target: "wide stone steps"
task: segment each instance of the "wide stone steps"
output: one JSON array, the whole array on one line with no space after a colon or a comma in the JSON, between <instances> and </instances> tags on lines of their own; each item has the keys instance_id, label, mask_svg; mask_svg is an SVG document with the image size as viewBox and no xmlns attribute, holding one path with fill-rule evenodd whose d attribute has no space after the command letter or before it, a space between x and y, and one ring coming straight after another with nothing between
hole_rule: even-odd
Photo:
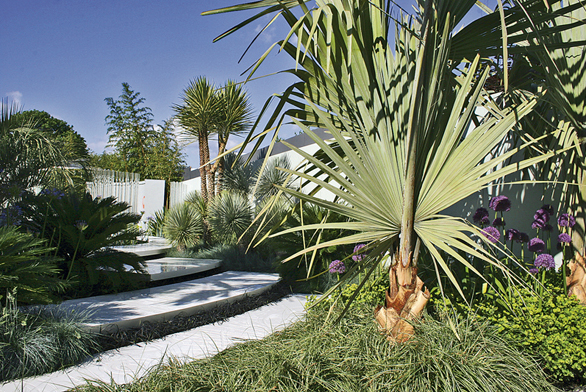
<instances>
[{"instance_id":1,"label":"wide stone steps","mask_svg":"<svg viewBox=\"0 0 586 392\"><path fill-rule=\"evenodd\" d=\"M149 322L167 320L179 315L191 315L222 304L236 301L248 296L257 295L268 289L279 281L278 274L228 271L214 275L189 281L135 291L64 301L60 307L90 314L87 326L91 331L104 332L139 327L145 320Z\"/></svg>"}]
</instances>

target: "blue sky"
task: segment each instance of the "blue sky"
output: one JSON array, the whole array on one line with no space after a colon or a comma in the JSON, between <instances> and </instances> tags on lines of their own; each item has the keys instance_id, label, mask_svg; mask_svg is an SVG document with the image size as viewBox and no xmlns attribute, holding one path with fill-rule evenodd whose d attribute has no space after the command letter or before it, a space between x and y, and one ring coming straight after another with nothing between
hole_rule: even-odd
<instances>
[{"instance_id":1,"label":"blue sky","mask_svg":"<svg viewBox=\"0 0 586 392\"><path fill-rule=\"evenodd\" d=\"M21 104L25 110L42 110L67 122L86 139L89 146L94 152L101 153L107 142L105 118L109 111L104 98L120 96L123 82L127 82L146 99L145 104L152 109L155 123L159 124L173 115L172 104L179 103L182 91L191 80L202 75L219 85L230 79L242 81L241 73L275 41L283 36L283 28L271 27L240 63L238 61L245 48L268 19L263 20L217 43L212 43L213 38L244 19L246 12L201 17L201 11L236 4L238 0L159 0L155 1L133 0L16 0L3 3L0 19L2 30L0 37L0 97L6 97ZM281 75L250 82L245 86L257 113L270 95L283 91L293 80ZM287 66L286 57L272 54L265 69L267 73ZM198 166L197 147L193 145L186 149L188 165ZM406 6L412 1L400 0Z\"/></svg>"}]
</instances>

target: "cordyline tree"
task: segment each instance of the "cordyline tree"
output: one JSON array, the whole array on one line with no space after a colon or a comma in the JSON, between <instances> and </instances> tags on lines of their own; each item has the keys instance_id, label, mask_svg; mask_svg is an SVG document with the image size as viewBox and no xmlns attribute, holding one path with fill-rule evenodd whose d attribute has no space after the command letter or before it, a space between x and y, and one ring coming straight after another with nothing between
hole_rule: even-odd
<instances>
[{"instance_id":1,"label":"cordyline tree","mask_svg":"<svg viewBox=\"0 0 586 392\"><path fill-rule=\"evenodd\" d=\"M201 189L201 193L205 200L211 200L220 190L221 179L223 172L223 157L216 159L214 163L210 164L209 138L215 136L218 141L218 157L225 153L229 135L237 135L247 132L250 128L252 111L247 94L239 84L229 81L222 87L217 88L204 77L199 77L189 83L183 92L181 105L172 106L176 112L176 117L183 128L185 136L192 141L197 141L199 146Z\"/></svg>"},{"instance_id":2,"label":"cordyline tree","mask_svg":"<svg viewBox=\"0 0 586 392\"><path fill-rule=\"evenodd\" d=\"M358 288L362 286L388 253L393 257L386 302L376 315L377 321L393 340L405 340L413 332L409 320L420 315L430 295L417 274L418 261L423 253L429 255L438 274L443 271L462 295L459 283L452 274L444 254L478 274L465 255L474 256L511 275L510 271L475 241L475 235L486 241L477 229L462 219L442 214L443 210L486 187L495 180L553 157L553 151L509 164L513 155L536 141L530 141L497 156L490 153L543 98L543 92L523 91L505 105L497 105L484 88L489 72L490 57L501 55L508 59L508 51L523 49L528 54L545 50L538 37L573 27L559 27L553 22L580 5L558 8L562 1L520 0L507 10L502 7L471 24L474 34L459 34L454 29L477 1L473 0L419 0L417 14L394 22L391 15L397 14L394 3L380 0L317 0L310 10L310 1L296 0L285 1L265 0L208 12L212 13L261 8L258 13L219 37L227 35L260 17L274 12L285 20L290 27L289 35L269 49L252 68L250 78L273 47L279 47L296 61L296 67L287 71L297 76L299 81L286 90L265 129L280 124L286 114L321 147L317 154L310 155L290 145L310 164L287 172L306 180L306 192L281 189L302 200L325 207L349 219L344 222L301 226L274 235L303 229L347 229L355 234L316 245L290 257L337 244L367 243L368 257L357 263L325 297L361 271L367 271ZM324 127L331 135L331 141L323 141L312 132L311 127ZM337 199L333 202L314 196L319 189L329 190ZM293 109L282 112L284 103L293 104ZM301 8L297 17L292 11L293 6ZM255 134L259 143L266 131ZM254 140L252 133L246 142Z\"/></svg>"}]
</instances>

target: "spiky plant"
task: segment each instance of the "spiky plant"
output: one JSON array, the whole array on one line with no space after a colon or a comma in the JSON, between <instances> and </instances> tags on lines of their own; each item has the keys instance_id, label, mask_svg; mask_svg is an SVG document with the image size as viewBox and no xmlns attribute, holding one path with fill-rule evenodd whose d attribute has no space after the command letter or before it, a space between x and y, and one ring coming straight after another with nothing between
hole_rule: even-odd
<instances>
[{"instance_id":1,"label":"spiky plant","mask_svg":"<svg viewBox=\"0 0 586 392\"><path fill-rule=\"evenodd\" d=\"M313 156L295 147L289 146L305 158L310 167L284 171L300 177L307 182L306 192L280 188L295 197L329 209L350 219L345 222L304 226L289 230L326 229L347 229L358 233L315 245L290 257L334 245L368 243L369 256L345 275L350 280L366 269L364 282L389 251L393 256L386 302L376 318L393 339L404 340L413 332L408 320L418 316L426 305L429 294L416 272L422 246L431 257L436 271L443 271L462 295L461 289L440 250L479 275L464 254L476 257L508 274L508 270L488 252L479 247L473 235L485 240L478 230L460 219L442 214L445 209L483 189L496 180L552 157L555 153L550 151L538 157L508 164L512 155L535 142L531 141L499 155L492 154L494 148L505 138L521 119L530 113L542 96L539 92L519 94L518 101L504 107L496 105L483 87L490 71L481 56L507 54L509 38L528 52L543 50L533 39L551 32L552 22L565 16L571 7L549 15L550 2L522 0L505 12L502 6L475 24L481 34L459 35L454 28L478 1L420 0L414 18L397 20L394 46L390 45L394 2L322 0L309 10L307 1L281 1L273 0L238 5L214 12L261 8L260 12L221 36L229 34L263 15L276 11L292 28L286 38L273 45L259 60L248 76L253 75L273 47L279 47L296 61L296 69L288 70L300 79L284 93L282 100L296 106L288 112L293 120L321 149ZM331 141L323 141L310 128L325 127L331 135ZM338 203L319 197L321 188L333 193ZM271 117L267 130L281 117L276 114ZM479 116L478 108L488 109L485 116ZM297 16L291 9L298 6L301 14ZM574 28L568 25L555 30Z\"/></svg>"},{"instance_id":2,"label":"spiky plant","mask_svg":"<svg viewBox=\"0 0 586 392\"><path fill-rule=\"evenodd\" d=\"M64 287L64 282L58 278L59 272L55 257L49 256L53 249L45 247L45 240L34 238L31 234L19 232L17 228L13 226L0 227L0 306L6 305L6 293L18 290L18 298L20 302L25 304L50 302L55 299L52 294L53 291L58 291Z\"/></svg>"},{"instance_id":3,"label":"spiky plant","mask_svg":"<svg viewBox=\"0 0 586 392\"><path fill-rule=\"evenodd\" d=\"M184 203L175 206L168 211L165 217L163 228L164 236L175 246L180 250L185 250L186 248L195 246L203 236L204 231L201 213L191 203Z\"/></svg>"},{"instance_id":4,"label":"spiky plant","mask_svg":"<svg viewBox=\"0 0 586 392\"><path fill-rule=\"evenodd\" d=\"M234 244L239 242L239 239L252 222L253 215L252 214L253 210L247 196L240 193L232 192L223 192L213 200L209 207L209 219L210 227L214 236L223 243L230 243Z\"/></svg>"}]
</instances>

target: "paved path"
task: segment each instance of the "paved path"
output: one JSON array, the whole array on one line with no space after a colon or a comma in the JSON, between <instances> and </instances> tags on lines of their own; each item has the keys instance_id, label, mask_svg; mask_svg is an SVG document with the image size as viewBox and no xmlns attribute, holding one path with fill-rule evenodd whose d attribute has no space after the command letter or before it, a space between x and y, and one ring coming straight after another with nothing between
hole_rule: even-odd
<instances>
[{"instance_id":1,"label":"paved path","mask_svg":"<svg viewBox=\"0 0 586 392\"><path fill-rule=\"evenodd\" d=\"M93 312L87 324L91 330L98 332L113 329L123 329L139 327L143 321L159 321L171 318L179 314L190 315L226 302L231 302L241 299L245 296L259 294L279 281L278 274L227 271L216 275L179 283L129 292L64 301L60 306L66 308L74 309L78 312L88 311Z\"/></svg>"},{"instance_id":2,"label":"paved path","mask_svg":"<svg viewBox=\"0 0 586 392\"><path fill-rule=\"evenodd\" d=\"M136 377L142 376L152 367L171 358L186 360L190 358L202 358L219 352L239 341L247 339L260 339L275 331L279 330L299 319L304 313L305 295L291 295L281 300L232 318L222 323L211 324L168 336L162 339L109 351L101 354L89 362L50 374L25 379L21 386L21 381L15 381L0 386L0 391L12 392L16 391L27 392L49 392L64 391L75 386L84 384L84 379L99 380L109 382L113 379L116 383L129 383Z\"/></svg>"}]
</instances>

